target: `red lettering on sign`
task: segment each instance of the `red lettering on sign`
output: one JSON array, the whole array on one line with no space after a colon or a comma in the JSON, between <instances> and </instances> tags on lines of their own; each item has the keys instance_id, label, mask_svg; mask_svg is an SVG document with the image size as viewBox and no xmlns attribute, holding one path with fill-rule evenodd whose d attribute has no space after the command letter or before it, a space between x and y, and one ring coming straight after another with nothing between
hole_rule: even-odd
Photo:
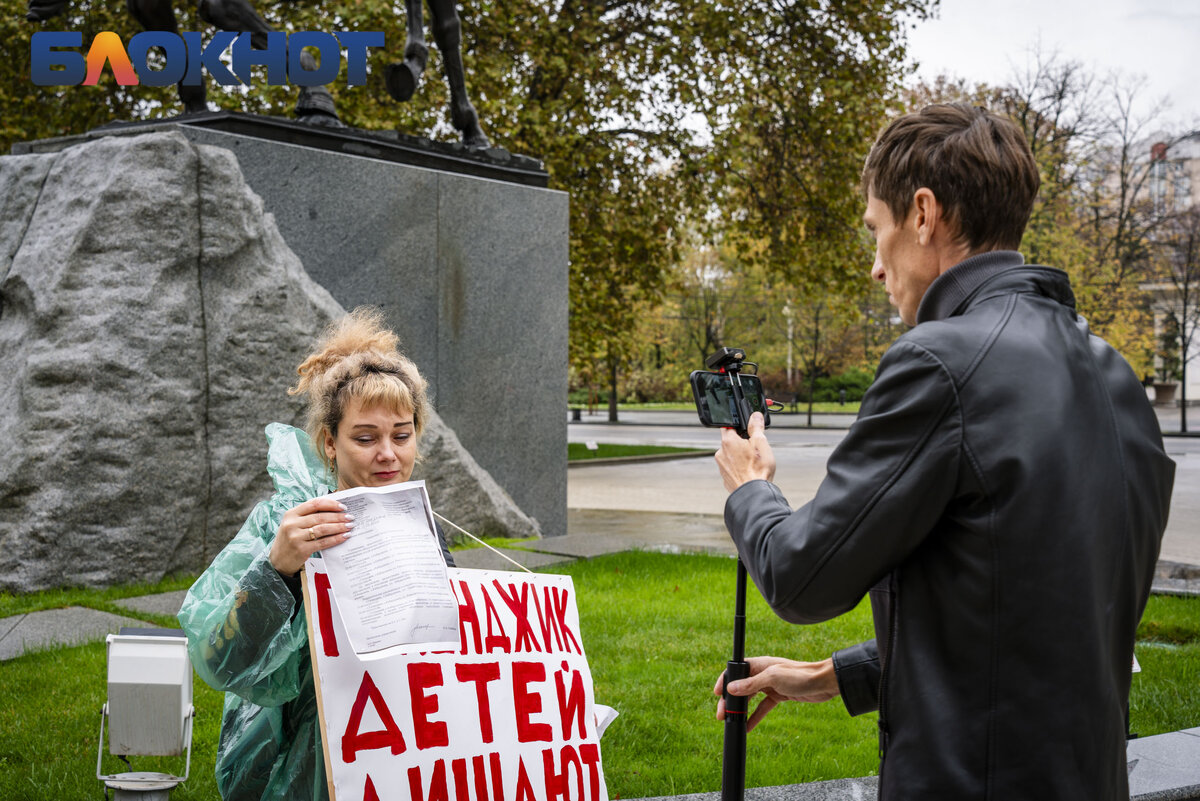
<instances>
[{"instance_id":1,"label":"red lettering on sign","mask_svg":"<svg viewBox=\"0 0 1200 801\"><path fill-rule=\"evenodd\" d=\"M595 799L600 798L600 753L598 745L593 743L579 745L579 756L583 763L588 769L590 798Z\"/></svg>"},{"instance_id":2,"label":"red lettering on sign","mask_svg":"<svg viewBox=\"0 0 1200 801\"><path fill-rule=\"evenodd\" d=\"M536 741L551 741L553 737L551 724L531 722L530 717L542 711L541 693L529 691L528 686L530 682L545 680L545 665L539 662L513 662L513 689L516 718L517 740L522 743Z\"/></svg>"},{"instance_id":3,"label":"red lettering on sign","mask_svg":"<svg viewBox=\"0 0 1200 801\"><path fill-rule=\"evenodd\" d=\"M436 694L427 694L427 690L442 686L442 678L441 665L437 663L409 663L408 668L408 677L416 744L419 750L449 745L446 722L429 720L429 715L438 712L439 704Z\"/></svg>"},{"instance_id":4,"label":"red lettering on sign","mask_svg":"<svg viewBox=\"0 0 1200 801\"><path fill-rule=\"evenodd\" d=\"M324 655L335 658L339 655L333 623L329 596L331 585L327 573L317 572L314 575L314 582L317 598L317 614Z\"/></svg>"},{"instance_id":5,"label":"red lettering on sign","mask_svg":"<svg viewBox=\"0 0 1200 801\"><path fill-rule=\"evenodd\" d=\"M451 763L451 768L454 781L456 801L472 801L468 791L467 766L467 762L465 758L454 759Z\"/></svg>"},{"instance_id":6,"label":"red lettering on sign","mask_svg":"<svg viewBox=\"0 0 1200 801\"><path fill-rule=\"evenodd\" d=\"M471 760L474 783L474 796L473 801L489 801L488 782L488 775L484 755L475 755ZM502 800L502 788L501 777L493 775L492 780L497 786L497 791ZM498 753L492 753L497 759L493 764L494 768L498 769Z\"/></svg>"},{"instance_id":7,"label":"red lettering on sign","mask_svg":"<svg viewBox=\"0 0 1200 801\"><path fill-rule=\"evenodd\" d=\"M531 784L523 760L518 756L519 762L516 801L538 801Z\"/></svg>"},{"instance_id":8,"label":"red lettering on sign","mask_svg":"<svg viewBox=\"0 0 1200 801\"><path fill-rule=\"evenodd\" d=\"M466 757L452 759L450 765L455 801L489 801L489 791L488 782L489 778L488 763L485 759L485 755L480 754L470 757L470 763ZM499 752L493 752L490 756L491 780L495 801L504 801L503 782Z\"/></svg>"},{"instance_id":9,"label":"red lettering on sign","mask_svg":"<svg viewBox=\"0 0 1200 801\"><path fill-rule=\"evenodd\" d=\"M562 638L556 627L552 611L552 605L549 587L543 587L543 595L544 605L538 601L536 590L532 593L543 641L547 652L551 652L551 644L550 640L552 633L560 651L562 647Z\"/></svg>"},{"instance_id":10,"label":"red lettering on sign","mask_svg":"<svg viewBox=\"0 0 1200 801\"><path fill-rule=\"evenodd\" d=\"M482 653L480 621L471 594L465 581L458 581L463 601L458 606L460 633L460 653L464 654L471 653ZM473 650L468 651L466 635L466 628L469 623L473 628Z\"/></svg>"},{"instance_id":11,"label":"red lettering on sign","mask_svg":"<svg viewBox=\"0 0 1200 801\"><path fill-rule=\"evenodd\" d=\"M493 801L504 801L503 777L499 752L493 752L489 756L493 794ZM486 801L486 794L482 794L484 801ZM479 783L477 778L477 787L478 789Z\"/></svg>"},{"instance_id":12,"label":"red lettering on sign","mask_svg":"<svg viewBox=\"0 0 1200 801\"><path fill-rule=\"evenodd\" d=\"M440 759L435 762L429 784L428 795L425 794L421 778L420 766L410 767L407 773L410 788L409 792L411 801L449 801L446 777L446 766L444 760Z\"/></svg>"},{"instance_id":13,"label":"red lettering on sign","mask_svg":"<svg viewBox=\"0 0 1200 801\"><path fill-rule=\"evenodd\" d=\"M473 682L475 686L478 714L481 734L483 743L490 743L494 740L488 687L488 683L500 679L500 668L498 663L492 663L466 664L456 664L455 670L456 677L459 682Z\"/></svg>"},{"instance_id":14,"label":"red lettering on sign","mask_svg":"<svg viewBox=\"0 0 1200 801\"><path fill-rule=\"evenodd\" d=\"M565 801L570 801L568 768L570 764L574 763L578 792L578 799L582 800L584 796L584 775L583 768L578 755L572 746L566 745L560 750L561 766L561 772L555 772L554 749L547 749L542 752L545 784L547 801L555 801L560 797Z\"/></svg>"},{"instance_id":15,"label":"red lettering on sign","mask_svg":"<svg viewBox=\"0 0 1200 801\"><path fill-rule=\"evenodd\" d=\"M564 650L571 651L570 645L573 644L575 652L582 655L582 649L577 639L570 630L565 620L565 615L568 608L569 594L564 587L560 594L559 588L554 587L552 591L555 623L557 628L561 629L564 643ZM571 642L567 643L568 637Z\"/></svg>"},{"instance_id":16,"label":"red lettering on sign","mask_svg":"<svg viewBox=\"0 0 1200 801\"><path fill-rule=\"evenodd\" d=\"M570 671L571 685L569 692L565 687L564 676L570 668L565 660L562 664L562 671L555 674L555 681L563 740L571 740L572 718L577 722L580 739L586 738L585 715L584 709L586 700L585 695L583 678L580 671Z\"/></svg>"},{"instance_id":17,"label":"red lettering on sign","mask_svg":"<svg viewBox=\"0 0 1200 801\"><path fill-rule=\"evenodd\" d=\"M519 598L516 585L509 584L510 596L501 585L498 580L494 580L493 584L503 601L516 618L516 626L514 651L521 651L530 652L543 650L534 636L534 632L530 623L528 610L530 585L526 583L521 585Z\"/></svg>"},{"instance_id":18,"label":"red lettering on sign","mask_svg":"<svg viewBox=\"0 0 1200 801\"><path fill-rule=\"evenodd\" d=\"M383 698L368 672L364 671L363 678L351 711L345 732L342 737L342 760L346 763L354 763L358 751L390 747L393 756L401 754L407 749L401 732L397 726ZM359 732L363 713L369 699L384 726L383 731Z\"/></svg>"},{"instance_id":19,"label":"red lettering on sign","mask_svg":"<svg viewBox=\"0 0 1200 801\"><path fill-rule=\"evenodd\" d=\"M510 643L498 613L490 597L485 588L481 587L480 590L483 597L486 609L487 631L484 641L484 648L489 654L498 649L510 654L511 648ZM495 623L495 629L492 628ZM499 633L495 633L497 629Z\"/></svg>"},{"instance_id":20,"label":"red lettering on sign","mask_svg":"<svg viewBox=\"0 0 1200 801\"><path fill-rule=\"evenodd\" d=\"M366 781L364 789L363 801L379 801L379 797L372 780L369 774L366 777Z\"/></svg>"}]
</instances>

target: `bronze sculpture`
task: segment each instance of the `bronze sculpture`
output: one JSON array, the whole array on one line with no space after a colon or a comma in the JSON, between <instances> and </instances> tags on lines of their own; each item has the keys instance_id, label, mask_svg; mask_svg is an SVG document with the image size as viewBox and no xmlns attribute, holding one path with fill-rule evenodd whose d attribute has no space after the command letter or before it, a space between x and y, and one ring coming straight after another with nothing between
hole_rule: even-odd
<instances>
[{"instance_id":1,"label":"bronze sculpture","mask_svg":"<svg viewBox=\"0 0 1200 801\"><path fill-rule=\"evenodd\" d=\"M461 25L454 0L427 0L431 15L434 40L442 51L444 67L451 94L450 108L452 124L461 133L463 144L472 149L488 148L489 143L479 124L477 113L467 96L461 50ZM412 97L423 73L428 57L421 0L406 0L407 36L403 61L386 67L385 82L389 95L403 103ZM246 0L199 0L197 10L200 18L222 30L250 33L253 49L266 49L266 35L274 31ZM296 116L305 123L333 127L344 127L337 114L332 97L325 86L301 87L295 110ZM127 0L130 12L145 30L178 33L172 0ZM205 85L186 85L181 82L177 89L186 114L208 111ZM28 0L26 19L33 21L45 21L63 12L71 0ZM306 52L300 57L306 69L315 68L315 60Z\"/></svg>"},{"instance_id":2,"label":"bronze sculpture","mask_svg":"<svg viewBox=\"0 0 1200 801\"><path fill-rule=\"evenodd\" d=\"M461 54L461 24L454 0L426 0L431 14L433 36L442 54L444 70L451 94L450 107L452 123L462 135L464 144L473 148L486 148L489 142L480 127L477 114L466 93L464 70ZM407 24L407 37L403 62L390 64L385 74L385 82L390 95L398 101L404 102L411 98L418 84L427 62L428 50L425 40L421 0L406 0Z\"/></svg>"}]
</instances>

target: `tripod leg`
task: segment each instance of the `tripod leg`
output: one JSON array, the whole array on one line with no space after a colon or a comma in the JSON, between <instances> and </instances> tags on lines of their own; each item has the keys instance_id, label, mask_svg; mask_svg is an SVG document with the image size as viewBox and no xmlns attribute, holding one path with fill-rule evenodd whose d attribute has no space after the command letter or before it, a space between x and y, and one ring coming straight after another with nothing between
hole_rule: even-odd
<instances>
[{"instance_id":1,"label":"tripod leg","mask_svg":"<svg viewBox=\"0 0 1200 801\"><path fill-rule=\"evenodd\" d=\"M745 603L747 576L744 565L739 558L737 562L737 579L732 659L727 664L724 681L725 726L722 771L722 801L743 801L745 784L747 716L750 698L743 696L733 696L727 690L729 683L749 676L750 666L744 659L745 623Z\"/></svg>"}]
</instances>

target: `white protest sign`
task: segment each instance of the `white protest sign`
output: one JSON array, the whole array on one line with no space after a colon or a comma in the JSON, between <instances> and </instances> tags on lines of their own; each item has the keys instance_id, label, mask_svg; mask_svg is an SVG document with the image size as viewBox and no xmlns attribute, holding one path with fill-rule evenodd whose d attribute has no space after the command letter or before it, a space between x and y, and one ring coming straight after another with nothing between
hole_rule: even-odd
<instances>
[{"instance_id":1,"label":"white protest sign","mask_svg":"<svg viewBox=\"0 0 1200 801\"><path fill-rule=\"evenodd\" d=\"M360 659L350 647L322 560L309 559L305 571L307 605L331 796L338 801L461 801L607 801L590 673L582 645L573 584L569 576L449 569L450 582L459 606L459 650L426 652L408 645Z\"/></svg>"}]
</instances>

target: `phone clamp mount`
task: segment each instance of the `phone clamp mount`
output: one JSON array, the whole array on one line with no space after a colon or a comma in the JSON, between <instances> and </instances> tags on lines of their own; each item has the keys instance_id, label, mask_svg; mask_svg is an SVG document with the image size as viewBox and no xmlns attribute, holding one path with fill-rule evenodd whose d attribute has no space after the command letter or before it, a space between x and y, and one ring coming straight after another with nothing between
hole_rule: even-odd
<instances>
[{"instance_id":1,"label":"phone clamp mount","mask_svg":"<svg viewBox=\"0 0 1200 801\"><path fill-rule=\"evenodd\" d=\"M753 409L745 398L737 375L748 367L753 369L748 372L752 375L757 375L758 364L745 361L746 355L744 349L727 347L723 347L705 359L705 365L708 369L729 375L731 391L739 413L737 417L740 425L733 427L743 439L748 439L749 435L746 427Z\"/></svg>"},{"instance_id":2,"label":"phone clamp mount","mask_svg":"<svg viewBox=\"0 0 1200 801\"><path fill-rule=\"evenodd\" d=\"M734 373L739 372L744 364L755 368L754 372L757 372L757 364L746 362L744 349L738 348L724 347L705 358L705 364L709 369Z\"/></svg>"}]
</instances>

